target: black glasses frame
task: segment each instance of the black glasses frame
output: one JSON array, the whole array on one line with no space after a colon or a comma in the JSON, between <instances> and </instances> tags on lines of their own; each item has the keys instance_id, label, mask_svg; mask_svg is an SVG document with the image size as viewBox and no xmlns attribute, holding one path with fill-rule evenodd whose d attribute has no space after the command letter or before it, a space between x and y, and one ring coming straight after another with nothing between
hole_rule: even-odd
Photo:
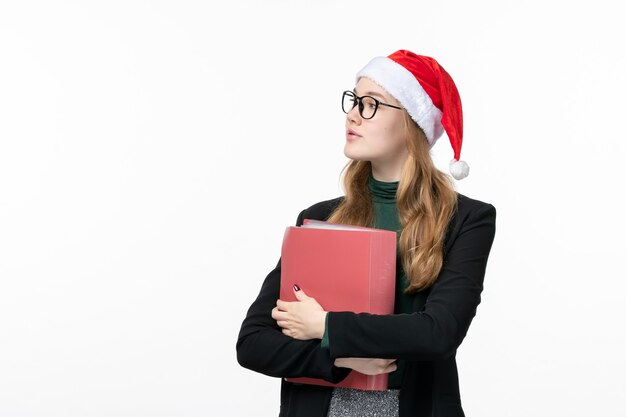
<instances>
[{"instance_id":1,"label":"black glasses frame","mask_svg":"<svg viewBox=\"0 0 626 417\"><path fill-rule=\"evenodd\" d=\"M373 118L377 111L380 105L402 110L402 107L400 107L386 103L381 102L377 99L371 96L363 96L359 97L352 91L345 90L342 95L342 110L347 114L355 107L358 105L358 111L360 115L363 119L369 119ZM374 100L375 106L374 111L370 117L365 117L363 114L364 107L362 99L367 98ZM347 110L344 106L346 96L350 97L354 100L354 104L351 108Z\"/></svg>"}]
</instances>

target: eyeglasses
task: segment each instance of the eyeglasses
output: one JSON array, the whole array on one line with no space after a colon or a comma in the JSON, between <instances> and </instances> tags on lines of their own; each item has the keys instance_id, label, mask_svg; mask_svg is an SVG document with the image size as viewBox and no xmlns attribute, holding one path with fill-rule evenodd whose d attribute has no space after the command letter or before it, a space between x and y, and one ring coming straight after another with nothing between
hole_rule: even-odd
<instances>
[{"instance_id":1,"label":"eyeglasses","mask_svg":"<svg viewBox=\"0 0 626 417\"><path fill-rule=\"evenodd\" d=\"M358 109L360 116L364 119L372 119L380 105L402 110L402 108L391 104L383 103L371 96L366 96L358 97L353 91L344 91L342 97L342 111L347 114L358 104Z\"/></svg>"}]
</instances>

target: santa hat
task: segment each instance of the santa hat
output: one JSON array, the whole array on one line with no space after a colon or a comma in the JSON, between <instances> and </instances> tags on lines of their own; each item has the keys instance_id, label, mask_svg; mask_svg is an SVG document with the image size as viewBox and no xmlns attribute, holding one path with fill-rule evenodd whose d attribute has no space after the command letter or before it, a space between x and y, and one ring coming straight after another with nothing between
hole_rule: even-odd
<instances>
[{"instance_id":1,"label":"santa hat","mask_svg":"<svg viewBox=\"0 0 626 417\"><path fill-rule=\"evenodd\" d=\"M366 77L377 83L402 104L412 118L424 132L431 147L445 130L454 152L454 158L450 163L450 172L455 179L459 180L469 176L469 167L466 162L460 160L463 130L462 110L460 97L454 82L450 76L438 63L435 59L425 56L418 55L406 50L399 50L386 57L376 57L357 73L357 80L362 77Z\"/></svg>"}]
</instances>

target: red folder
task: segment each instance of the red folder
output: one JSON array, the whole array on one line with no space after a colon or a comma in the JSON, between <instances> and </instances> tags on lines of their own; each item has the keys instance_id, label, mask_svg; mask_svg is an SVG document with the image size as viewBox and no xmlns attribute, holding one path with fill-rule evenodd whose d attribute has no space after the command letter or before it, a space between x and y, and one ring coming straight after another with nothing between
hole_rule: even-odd
<instances>
[{"instance_id":1,"label":"red folder","mask_svg":"<svg viewBox=\"0 0 626 417\"><path fill-rule=\"evenodd\" d=\"M297 301L293 292L293 284L297 284L310 296L316 299L326 311L342 311L363 312L375 314L392 314L394 310L396 257L396 233L391 231L362 227L338 225L307 219L301 227L288 227L285 232L282 246L281 269L281 284L280 299L287 301ZM372 390L387 390L388 375L367 376L353 370L340 384L332 384L321 379L307 378L287 378L289 382Z\"/></svg>"}]
</instances>

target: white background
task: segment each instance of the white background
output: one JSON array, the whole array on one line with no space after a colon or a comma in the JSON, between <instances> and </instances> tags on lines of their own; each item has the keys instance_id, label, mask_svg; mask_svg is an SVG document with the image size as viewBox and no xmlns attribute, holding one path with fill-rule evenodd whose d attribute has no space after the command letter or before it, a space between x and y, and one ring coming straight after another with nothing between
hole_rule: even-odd
<instances>
[{"instance_id":1,"label":"white background","mask_svg":"<svg viewBox=\"0 0 626 417\"><path fill-rule=\"evenodd\" d=\"M626 61L622 15L603 1L411 1L234 1L211 5L205 1L124 1L98 2L2 1L0 8L0 417L21 417L278 415L279 381L242 368L236 362L235 345L239 327L264 278L278 260L283 229L293 224L301 208L340 195L339 176L343 164L344 116L339 107L341 91L352 88L354 74L373 57L404 49L436 57L455 79L465 106L465 140L462 156L471 165L471 176L457 184L459 192L494 204L498 210L498 229L487 272L482 305L458 356L463 403L467 416L625 416L625 360L623 243L624 107ZM452 152L445 135L433 150L438 165L445 171Z\"/></svg>"}]
</instances>

